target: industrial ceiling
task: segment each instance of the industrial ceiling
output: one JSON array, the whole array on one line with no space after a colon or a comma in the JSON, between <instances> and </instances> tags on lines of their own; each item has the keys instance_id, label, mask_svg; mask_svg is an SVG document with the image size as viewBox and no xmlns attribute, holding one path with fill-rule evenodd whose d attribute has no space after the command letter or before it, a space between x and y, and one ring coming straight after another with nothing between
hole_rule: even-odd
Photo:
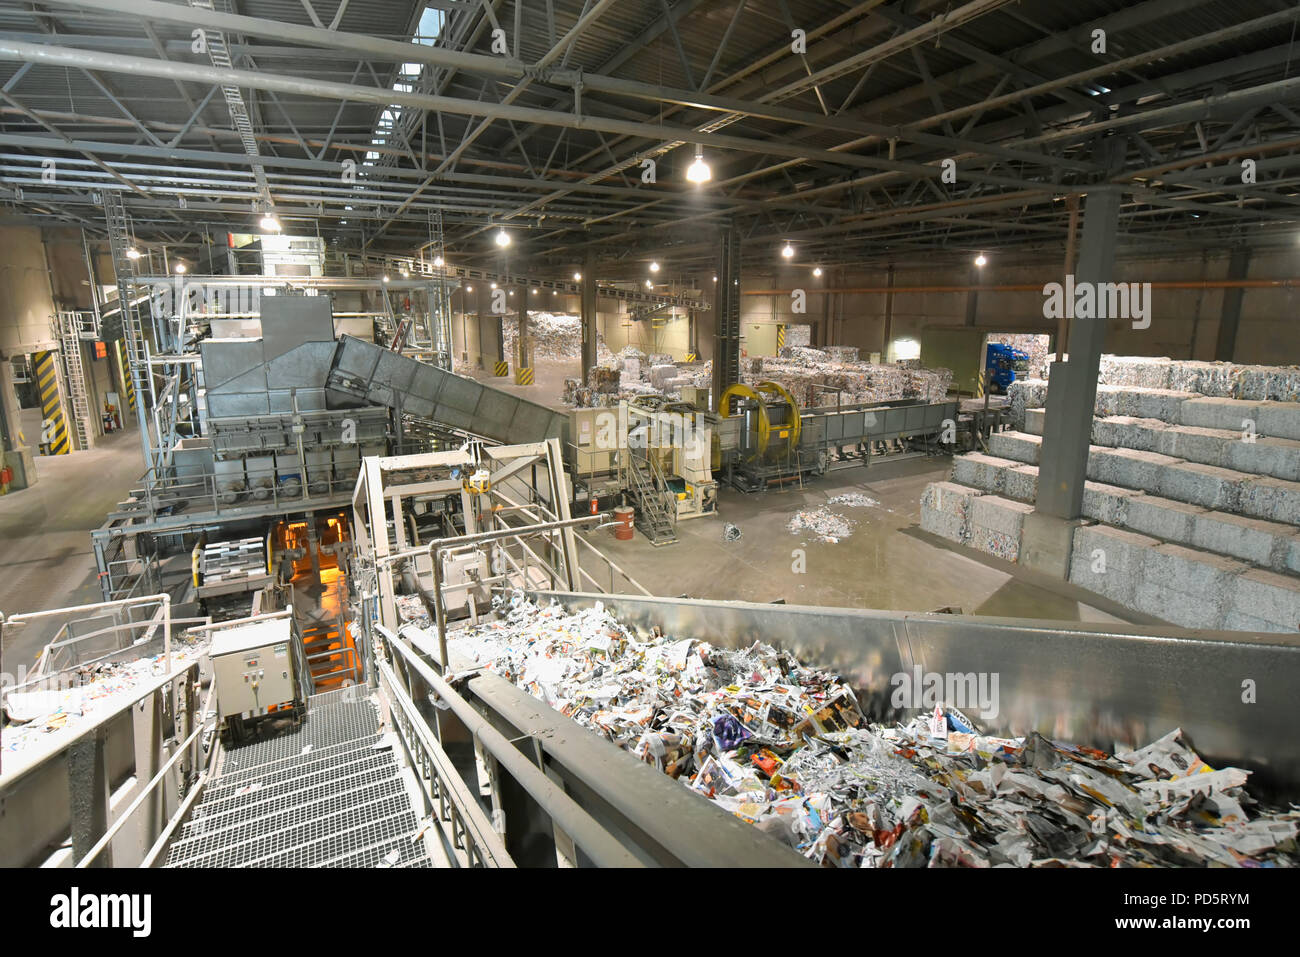
<instances>
[{"instance_id":1,"label":"industrial ceiling","mask_svg":"<svg viewBox=\"0 0 1300 957\"><path fill-rule=\"evenodd\" d=\"M337 249L380 256L409 255L441 234L448 257L490 263L502 227L512 236L512 256L565 271L594 252L605 276L661 259L679 276L707 273L716 254L716 227L734 225L748 263L770 263L777 247L792 242L802 263L837 264L967 258L971 251L1014 250L1018 258L1060 258L1071 199L1107 182L1124 187L1118 247L1133 254L1192 255L1236 245L1294 243L1300 212L1300 125L1295 41L1300 9L1292 0L985 0L924 2L817 0L44 0L0 3L0 194L9 218L103 230L103 193L121 191L137 237L184 246L230 231L249 232L271 211L293 232L319 232ZM697 153L712 169L707 184L686 179Z\"/></svg>"}]
</instances>

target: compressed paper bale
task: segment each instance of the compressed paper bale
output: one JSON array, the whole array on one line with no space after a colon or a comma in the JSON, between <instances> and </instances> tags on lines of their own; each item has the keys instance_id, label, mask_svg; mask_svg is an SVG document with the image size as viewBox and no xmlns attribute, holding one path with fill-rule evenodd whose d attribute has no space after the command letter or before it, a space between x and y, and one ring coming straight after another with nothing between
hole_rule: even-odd
<instances>
[{"instance_id":1,"label":"compressed paper bale","mask_svg":"<svg viewBox=\"0 0 1300 957\"><path fill-rule=\"evenodd\" d=\"M1197 517L1206 513L1205 508L1156 496L1143 494L1128 499L1124 526L1128 529L1157 538L1185 545L1191 541L1193 522Z\"/></svg>"},{"instance_id":2,"label":"compressed paper bale","mask_svg":"<svg viewBox=\"0 0 1300 957\"><path fill-rule=\"evenodd\" d=\"M1189 594L1167 588L1155 582L1145 581L1137 583L1131 607L1176 625L1189 628L1217 630L1222 627L1225 615L1224 609L1216 597Z\"/></svg>"},{"instance_id":3,"label":"compressed paper bale","mask_svg":"<svg viewBox=\"0 0 1300 957\"><path fill-rule=\"evenodd\" d=\"M974 452L958 456L953 459L952 481L988 492L1001 492L1003 488L1003 472L1016 464L1010 460Z\"/></svg>"},{"instance_id":4,"label":"compressed paper bale","mask_svg":"<svg viewBox=\"0 0 1300 957\"><path fill-rule=\"evenodd\" d=\"M1285 570L1289 549L1294 537L1291 529L1278 523L1219 511L1206 511L1192 519L1190 544L1198 548L1280 570Z\"/></svg>"},{"instance_id":5,"label":"compressed paper bale","mask_svg":"<svg viewBox=\"0 0 1300 957\"><path fill-rule=\"evenodd\" d=\"M972 525L969 538L966 544L970 547L1009 562L1018 562L1021 539L1019 535L1013 535Z\"/></svg>"},{"instance_id":6,"label":"compressed paper bale","mask_svg":"<svg viewBox=\"0 0 1300 957\"><path fill-rule=\"evenodd\" d=\"M1095 445L1122 448L1127 448L1173 454L1157 446L1163 442L1163 424L1159 420L1139 418L1131 416L1095 417L1092 428L1092 440Z\"/></svg>"},{"instance_id":7,"label":"compressed paper bale","mask_svg":"<svg viewBox=\"0 0 1300 957\"><path fill-rule=\"evenodd\" d=\"M1257 404L1254 416L1241 417L1255 419L1257 431L1264 435L1293 440L1300 440L1300 402L1290 401L1268 401ZM1241 428L1241 420L1238 421L1227 428Z\"/></svg>"},{"instance_id":8,"label":"compressed paper bale","mask_svg":"<svg viewBox=\"0 0 1300 957\"><path fill-rule=\"evenodd\" d=\"M1293 577L1262 569L1254 569L1245 572L1237 577L1232 588L1230 608L1240 613L1273 622L1292 630L1300 630L1300 578Z\"/></svg>"},{"instance_id":9,"label":"compressed paper bale","mask_svg":"<svg viewBox=\"0 0 1300 957\"><path fill-rule=\"evenodd\" d=\"M1169 388L1172 359L1165 357L1128 357L1105 355L1100 358L1098 383L1148 388Z\"/></svg>"},{"instance_id":10,"label":"compressed paper bale","mask_svg":"<svg viewBox=\"0 0 1300 957\"><path fill-rule=\"evenodd\" d=\"M1024 413L1023 424L1020 430L1028 434L1042 436L1045 422L1045 409L1026 409Z\"/></svg>"},{"instance_id":11,"label":"compressed paper bale","mask_svg":"<svg viewBox=\"0 0 1300 957\"><path fill-rule=\"evenodd\" d=\"M1300 525L1300 483L1269 477L1250 478L1241 484L1239 509L1240 513L1293 526Z\"/></svg>"},{"instance_id":12,"label":"compressed paper bale","mask_svg":"<svg viewBox=\"0 0 1300 957\"><path fill-rule=\"evenodd\" d=\"M1031 465L1015 465L1003 472L1003 494L1009 498L1031 503L1036 502L1038 481L1038 467Z\"/></svg>"},{"instance_id":13,"label":"compressed paper bale","mask_svg":"<svg viewBox=\"0 0 1300 957\"><path fill-rule=\"evenodd\" d=\"M1288 628L1280 624L1239 612L1229 608L1224 616L1222 630L1245 632L1254 634L1267 633L1282 633L1295 632L1296 628Z\"/></svg>"},{"instance_id":14,"label":"compressed paper bale","mask_svg":"<svg viewBox=\"0 0 1300 957\"><path fill-rule=\"evenodd\" d=\"M1232 512L1241 512L1243 486L1249 483L1250 477L1233 470L1191 462L1177 462L1166 467L1160 472L1158 483L1151 488L1160 495L1179 501L1199 505L1208 508Z\"/></svg>"},{"instance_id":15,"label":"compressed paper bale","mask_svg":"<svg viewBox=\"0 0 1300 957\"><path fill-rule=\"evenodd\" d=\"M1236 398L1252 400L1268 400L1290 402L1300 401L1300 367L1292 366L1285 367L1253 365L1241 367L1236 375L1233 389L1229 394Z\"/></svg>"},{"instance_id":16,"label":"compressed paper bale","mask_svg":"<svg viewBox=\"0 0 1300 957\"><path fill-rule=\"evenodd\" d=\"M1103 525L1076 528L1073 540L1069 581L1130 607L1147 557L1160 544L1157 540L1132 532Z\"/></svg>"},{"instance_id":17,"label":"compressed paper bale","mask_svg":"<svg viewBox=\"0 0 1300 957\"><path fill-rule=\"evenodd\" d=\"M1043 437L1015 431L1005 432L995 432L990 435L988 445L991 453L1000 457L1028 464L1038 464Z\"/></svg>"},{"instance_id":18,"label":"compressed paper bale","mask_svg":"<svg viewBox=\"0 0 1300 957\"><path fill-rule=\"evenodd\" d=\"M1015 501L996 495L984 495L974 499L970 506L969 519L972 529L978 528L1001 533L1018 539L1022 531L1025 516L1034 510L1032 504Z\"/></svg>"},{"instance_id":19,"label":"compressed paper bale","mask_svg":"<svg viewBox=\"0 0 1300 957\"><path fill-rule=\"evenodd\" d=\"M1179 412L1179 424L1189 426L1237 431L1243 430L1243 421L1248 420L1256 422L1257 431L1264 432L1260 423L1262 403L1220 397L1193 397L1182 403Z\"/></svg>"},{"instance_id":20,"label":"compressed paper bale","mask_svg":"<svg viewBox=\"0 0 1300 957\"><path fill-rule=\"evenodd\" d=\"M1164 588L1192 595L1221 600L1227 595L1227 587L1234 578L1249 570L1249 566L1232 558L1171 543L1159 544L1145 559L1141 580L1157 584Z\"/></svg>"},{"instance_id":21,"label":"compressed paper bale","mask_svg":"<svg viewBox=\"0 0 1300 957\"><path fill-rule=\"evenodd\" d=\"M1007 389L1009 411L1012 422L1016 429L1024 429L1026 424L1026 413L1028 409L1040 409L1045 407L1048 383L1044 380L1027 379L1014 381Z\"/></svg>"},{"instance_id":22,"label":"compressed paper bale","mask_svg":"<svg viewBox=\"0 0 1300 957\"><path fill-rule=\"evenodd\" d=\"M951 482L938 482L927 485L921 497L921 529L959 543L964 543L969 536L968 517L971 502L980 495L977 491Z\"/></svg>"},{"instance_id":23,"label":"compressed paper bale","mask_svg":"<svg viewBox=\"0 0 1300 957\"><path fill-rule=\"evenodd\" d=\"M1082 508L1082 515L1110 525L1123 527L1126 523L1128 501L1133 497L1144 494L1141 490L1124 488L1093 481L1085 481Z\"/></svg>"},{"instance_id":24,"label":"compressed paper bale","mask_svg":"<svg viewBox=\"0 0 1300 957\"><path fill-rule=\"evenodd\" d=\"M1248 474L1267 476L1293 481L1300 481L1300 441L1276 438L1257 438L1252 442L1244 441L1239 434L1230 439L1223 439L1223 466ZM1233 434L1224 432L1225 437Z\"/></svg>"},{"instance_id":25,"label":"compressed paper bale","mask_svg":"<svg viewBox=\"0 0 1300 957\"><path fill-rule=\"evenodd\" d=\"M1135 489L1158 491L1162 470L1181 461L1159 453L1125 449L1110 449L1093 446L1090 450L1087 468L1087 478L1099 482Z\"/></svg>"},{"instance_id":26,"label":"compressed paper bale","mask_svg":"<svg viewBox=\"0 0 1300 957\"><path fill-rule=\"evenodd\" d=\"M1300 532L1296 532L1286 543L1282 562L1283 570L1300 576Z\"/></svg>"}]
</instances>

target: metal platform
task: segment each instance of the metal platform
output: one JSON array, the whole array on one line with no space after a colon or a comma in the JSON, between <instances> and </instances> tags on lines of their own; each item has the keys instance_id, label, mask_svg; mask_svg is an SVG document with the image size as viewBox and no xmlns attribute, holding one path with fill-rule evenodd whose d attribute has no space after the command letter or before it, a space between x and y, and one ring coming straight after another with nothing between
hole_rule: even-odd
<instances>
[{"instance_id":1,"label":"metal platform","mask_svg":"<svg viewBox=\"0 0 1300 957\"><path fill-rule=\"evenodd\" d=\"M395 755L381 733L376 702L361 688L354 686L311 696L305 718L298 728L224 752L220 770L169 851L167 867L431 867L424 843L415 836L419 826Z\"/></svg>"}]
</instances>

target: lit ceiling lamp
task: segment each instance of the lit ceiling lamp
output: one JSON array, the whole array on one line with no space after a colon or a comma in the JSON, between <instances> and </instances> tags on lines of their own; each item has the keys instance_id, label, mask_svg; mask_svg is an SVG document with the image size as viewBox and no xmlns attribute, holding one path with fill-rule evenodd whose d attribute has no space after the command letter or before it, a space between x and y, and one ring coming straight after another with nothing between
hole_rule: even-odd
<instances>
[{"instance_id":1,"label":"lit ceiling lamp","mask_svg":"<svg viewBox=\"0 0 1300 957\"><path fill-rule=\"evenodd\" d=\"M444 263L444 258L440 255L436 255L433 261L434 268L439 268L443 267Z\"/></svg>"},{"instance_id":2,"label":"lit ceiling lamp","mask_svg":"<svg viewBox=\"0 0 1300 957\"><path fill-rule=\"evenodd\" d=\"M697 146L695 156L686 173L687 181L697 184L708 182L712 177L711 167L704 161L701 146Z\"/></svg>"},{"instance_id":3,"label":"lit ceiling lamp","mask_svg":"<svg viewBox=\"0 0 1300 957\"><path fill-rule=\"evenodd\" d=\"M660 270L660 264L656 261L652 261L649 268L652 273L658 273Z\"/></svg>"},{"instance_id":4,"label":"lit ceiling lamp","mask_svg":"<svg viewBox=\"0 0 1300 957\"><path fill-rule=\"evenodd\" d=\"M472 293L473 291L473 287L467 285L464 290L468 293Z\"/></svg>"},{"instance_id":5,"label":"lit ceiling lamp","mask_svg":"<svg viewBox=\"0 0 1300 957\"><path fill-rule=\"evenodd\" d=\"M782 257L786 259L791 259L794 255L794 249L791 244L787 242L782 249L781 252Z\"/></svg>"},{"instance_id":6,"label":"lit ceiling lamp","mask_svg":"<svg viewBox=\"0 0 1300 957\"><path fill-rule=\"evenodd\" d=\"M514 291L513 289L509 291L508 295L511 297L513 297L514 293Z\"/></svg>"},{"instance_id":7,"label":"lit ceiling lamp","mask_svg":"<svg viewBox=\"0 0 1300 957\"><path fill-rule=\"evenodd\" d=\"M385 284L386 283L390 282L390 277L387 273L382 276L382 280Z\"/></svg>"},{"instance_id":8,"label":"lit ceiling lamp","mask_svg":"<svg viewBox=\"0 0 1300 957\"><path fill-rule=\"evenodd\" d=\"M977 267L981 267L986 266L987 260L983 253L981 253L974 259L974 263Z\"/></svg>"},{"instance_id":9,"label":"lit ceiling lamp","mask_svg":"<svg viewBox=\"0 0 1300 957\"><path fill-rule=\"evenodd\" d=\"M265 232L280 232L282 227L280 223L273 214L268 213L260 219L260 228Z\"/></svg>"},{"instance_id":10,"label":"lit ceiling lamp","mask_svg":"<svg viewBox=\"0 0 1300 957\"><path fill-rule=\"evenodd\" d=\"M573 277L574 281L580 281L583 275L579 272L574 272Z\"/></svg>"},{"instance_id":11,"label":"lit ceiling lamp","mask_svg":"<svg viewBox=\"0 0 1300 957\"><path fill-rule=\"evenodd\" d=\"M499 229L495 237L495 241L498 246L504 248L510 245L511 239L508 233L502 228Z\"/></svg>"},{"instance_id":12,"label":"lit ceiling lamp","mask_svg":"<svg viewBox=\"0 0 1300 957\"><path fill-rule=\"evenodd\" d=\"M823 272L820 266L814 268L813 273L814 277L822 277Z\"/></svg>"},{"instance_id":13,"label":"lit ceiling lamp","mask_svg":"<svg viewBox=\"0 0 1300 957\"><path fill-rule=\"evenodd\" d=\"M141 254L138 249L131 247L126 253L127 258L134 261L141 258Z\"/></svg>"},{"instance_id":14,"label":"lit ceiling lamp","mask_svg":"<svg viewBox=\"0 0 1300 957\"><path fill-rule=\"evenodd\" d=\"M490 284L490 288L493 290L497 289L497 284L494 282Z\"/></svg>"},{"instance_id":15,"label":"lit ceiling lamp","mask_svg":"<svg viewBox=\"0 0 1300 957\"><path fill-rule=\"evenodd\" d=\"M182 262L177 262L175 266L175 272L178 274L184 274L187 270L186 264Z\"/></svg>"},{"instance_id":16,"label":"lit ceiling lamp","mask_svg":"<svg viewBox=\"0 0 1300 957\"><path fill-rule=\"evenodd\" d=\"M531 292L534 295L538 293L538 290L536 289L532 289Z\"/></svg>"},{"instance_id":17,"label":"lit ceiling lamp","mask_svg":"<svg viewBox=\"0 0 1300 957\"><path fill-rule=\"evenodd\" d=\"M718 277L715 275L712 277L712 281L716 283L718 281Z\"/></svg>"},{"instance_id":18,"label":"lit ceiling lamp","mask_svg":"<svg viewBox=\"0 0 1300 957\"><path fill-rule=\"evenodd\" d=\"M645 280L645 284L648 289L652 289L653 287L653 282L649 279Z\"/></svg>"}]
</instances>

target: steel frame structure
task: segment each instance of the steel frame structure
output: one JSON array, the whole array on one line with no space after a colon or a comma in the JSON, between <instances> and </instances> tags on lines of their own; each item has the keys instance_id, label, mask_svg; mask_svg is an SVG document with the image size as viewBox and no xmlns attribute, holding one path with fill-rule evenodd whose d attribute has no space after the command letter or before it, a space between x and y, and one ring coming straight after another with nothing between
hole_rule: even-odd
<instances>
[{"instance_id":1,"label":"steel frame structure","mask_svg":"<svg viewBox=\"0 0 1300 957\"><path fill-rule=\"evenodd\" d=\"M751 260L771 263L771 242L793 240L803 261L828 264L1005 248L1056 259L1066 231L1063 200L1105 180L1123 187L1117 248L1171 251L1290 242L1300 210L1300 117L1291 109L1300 80L1287 75L1298 11L1284 0L1147 0L1132 4L975 1L820 0L799 6L754 0L481 0L446 9L437 40L412 43L425 3L307 0L296 14L251 0L232 5L144 0L45 0L0 4L0 196L35 222L78 224L99 233L105 192L119 193L143 242L191 244L205 231L245 229L263 211L318 221L340 249L406 254L426 240L428 216L442 215L445 254L471 266L561 274L596 251L602 280L644 279L643 258L665 259L676 282L698 283L716 255L715 227L733 222ZM717 174L700 190L680 177L694 147L704 148ZM1093 155L1101 139L1123 140L1120 170L1104 170ZM488 235L504 225L522 241L511 265ZM216 57L193 55L194 29L219 40ZM1092 53L1094 30L1105 30L1111 52ZM791 52L793 29L805 31L807 52ZM659 164L655 183L641 181L645 160ZM1255 160L1255 182L1243 182L1242 159ZM55 183L41 174L51 156L60 166ZM492 51L495 30L503 30L509 49ZM345 159L354 163L354 182L339 175ZM956 164L957 182L943 178L947 159Z\"/></svg>"}]
</instances>

